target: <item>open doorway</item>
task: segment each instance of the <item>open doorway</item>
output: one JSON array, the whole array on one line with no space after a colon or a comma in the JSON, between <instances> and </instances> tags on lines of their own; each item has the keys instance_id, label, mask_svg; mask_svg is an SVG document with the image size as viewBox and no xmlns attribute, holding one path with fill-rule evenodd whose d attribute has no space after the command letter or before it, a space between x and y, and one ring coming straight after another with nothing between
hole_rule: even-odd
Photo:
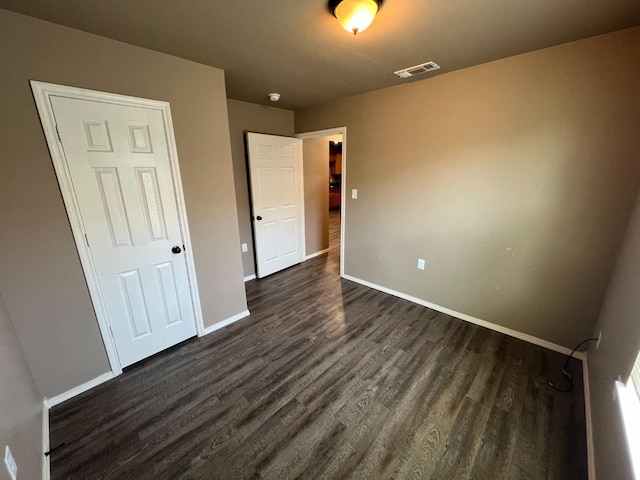
<instances>
[{"instance_id":1,"label":"open doorway","mask_svg":"<svg viewBox=\"0 0 640 480\"><path fill-rule=\"evenodd\" d=\"M345 200L344 189L346 168L346 128L338 128L295 135L303 140L305 207L306 245L306 259L328 254L328 266L333 265L343 276L344 251Z\"/></svg>"},{"instance_id":2,"label":"open doorway","mask_svg":"<svg viewBox=\"0 0 640 480\"><path fill-rule=\"evenodd\" d=\"M341 222L342 200L342 135L336 135L329 138L328 144L329 174L329 198L328 221L328 231L329 255L340 255Z\"/></svg>"}]
</instances>

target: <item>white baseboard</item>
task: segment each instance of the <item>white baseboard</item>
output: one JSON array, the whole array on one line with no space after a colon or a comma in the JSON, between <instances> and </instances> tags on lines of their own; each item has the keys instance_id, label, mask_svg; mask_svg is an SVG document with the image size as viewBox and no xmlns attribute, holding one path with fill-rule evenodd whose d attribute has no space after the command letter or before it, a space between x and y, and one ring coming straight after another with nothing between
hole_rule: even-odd
<instances>
[{"instance_id":1,"label":"white baseboard","mask_svg":"<svg viewBox=\"0 0 640 480\"><path fill-rule=\"evenodd\" d=\"M249 309L244 311L238 314L228 318L227 319L210 326L204 329L203 335L206 335L222 328L230 324L245 318L250 315Z\"/></svg>"},{"instance_id":2,"label":"white baseboard","mask_svg":"<svg viewBox=\"0 0 640 480\"><path fill-rule=\"evenodd\" d=\"M374 289L432 309L451 316L507 335L566 355L571 354L571 349L539 338L531 335L514 330L462 313L426 301L364 280L346 274L341 276L346 279ZM575 352L573 357L582 360L585 358L583 352Z\"/></svg>"},{"instance_id":3,"label":"white baseboard","mask_svg":"<svg viewBox=\"0 0 640 480\"><path fill-rule=\"evenodd\" d=\"M44 401L49 408L54 407L72 398L115 377L112 372L107 372L83 384L73 388L61 394L51 398L45 398Z\"/></svg>"},{"instance_id":4,"label":"white baseboard","mask_svg":"<svg viewBox=\"0 0 640 480\"><path fill-rule=\"evenodd\" d=\"M305 261L316 257L320 256L329 252L329 248L327 248L309 255L305 256Z\"/></svg>"},{"instance_id":5,"label":"white baseboard","mask_svg":"<svg viewBox=\"0 0 640 480\"><path fill-rule=\"evenodd\" d=\"M49 421L49 413L51 408L113 378L114 378L113 372L107 372L83 384L54 397L43 399L42 416L42 480L50 480L50 457L44 454L50 450Z\"/></svg>"},{"instance_id":6,"label":"white baseboard","mask_svg":"<svg viewBox=\"0 0 640 480\"><path fill-rule=\"evenodd\" d=\"M256 275L254 274L250 275L247 276L243 278L245 283L252 280L256 279Z\"/></svg>"},{"instance_id":7,"label":"white baseboard","mask_svg":"<svg viewBox=\"0 0 640 480\"><path fill-rule=\"evenodd\" d=\"M596 480L595 461L595 455L593 437L592 414L590 396L590 387L588 369L588 357L586 352L582 361L583 377L585 413L587 444L588 477L589 480Z\"/></svg>"},{"instance_id":8,"label":"white baseboard","mask_svg":"<svg viewBox=\"0 0 640 480\"><path fill-rule=\"evenodd\" d=\"M48 452L50 448L49 429L49 411L50 407L47 399L43 399L42 418L42 480L50 480L50 460L49 456L45 455L45 452Z\"/></svg>"}]
</instances>

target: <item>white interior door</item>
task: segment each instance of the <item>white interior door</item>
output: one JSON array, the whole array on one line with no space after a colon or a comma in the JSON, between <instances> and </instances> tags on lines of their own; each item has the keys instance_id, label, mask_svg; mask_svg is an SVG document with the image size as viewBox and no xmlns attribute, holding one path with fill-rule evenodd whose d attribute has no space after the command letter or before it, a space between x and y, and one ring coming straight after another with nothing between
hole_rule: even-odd
<instances>
[{"instance_id":1,"label":"white interior door","mask_svg":"<svg viewBox=\"0 0 640 480\"><path fill-rule=\"evenodd\" d=\"M255 244L257 271L257 276L261 278L304 261L304 214L302 176L302 141L295 138L249 133L247 136Z\"/></svg>"},{"instance_id":2,"label":"white interior door","mask_svg":"<svg viewBox=\"0 0 640 480\"><path fill-rule=\"evenodd\" d=\"M183 236L181 232L169 158L167 134L162 113L154 109L63 97L51 96L51 103L91 256L98 278L100 291L122 368L195 335L196 331L193 305L183 249Z\"/></svg>"}]
</instances>

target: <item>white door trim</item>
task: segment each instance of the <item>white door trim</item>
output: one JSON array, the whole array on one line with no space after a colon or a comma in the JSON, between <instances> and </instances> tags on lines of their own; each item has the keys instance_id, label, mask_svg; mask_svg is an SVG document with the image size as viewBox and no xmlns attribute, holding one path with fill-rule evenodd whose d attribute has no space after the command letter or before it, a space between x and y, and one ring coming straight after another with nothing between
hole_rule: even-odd
<instances>
[{"instance_id":1,"label":"white door trim","mask_svg":"<svg viewBox=\"0 0 640 480\"><path fill-rule=\"evenodd\" d=\"M50 97L55 96L93 101L158 110L162 114L167 138L167 146L180 227L185 247L185 259L198 336L204 335L204 327L187 217L172 120L169 103L165 102L96 91L35 81L31 80L31 86L58 181L80 259L112 372L114 376L121 374L122 370L115 343L111 333L102 293L99 285L97 273L92 257L85 240L85 231L65 155L57 135L56 124Z\"/></svg>"},{"instance_id":2,"label":"white door trim","mask_svg":"<svg viewBox=\"0 0 640 480\"><path fill-rule=\"evenodd\" d=\"M340 276L344 278L345 252L344 247L345 243L346 205L346 193L347 155L347 126L307 132L294 135L298 138L303 139L322 137L340 134L342 135L342 164L341 187L341 223L340 246Z\"/></svg>"}]
</instances>

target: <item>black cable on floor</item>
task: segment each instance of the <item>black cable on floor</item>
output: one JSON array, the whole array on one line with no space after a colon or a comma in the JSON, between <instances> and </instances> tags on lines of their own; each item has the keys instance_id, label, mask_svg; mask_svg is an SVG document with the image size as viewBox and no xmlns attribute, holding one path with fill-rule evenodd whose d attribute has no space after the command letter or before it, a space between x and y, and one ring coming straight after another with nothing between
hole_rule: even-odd
<instances>
[{"instance_id":1,"label":"black cable on floor","mask_svg":"<svg viewBox=\"0 0 640 480\"><path fill-rule=\"evenodd\" d=\"M554 383L550 381L548 382L551 387L556 391L566 393L572 391L574 387L574 382L572 377L568 370L568 366L571 359L576 351L584 344L591 341L598 341L598 338L589 338L582 341L575 347L567 358L565 362L564 367L562 373L568 381L569 385L566 389L562 389L554 385Z\"/></svg>"},{"instance_id":2,"label":"black cable on floor","mask_svg":"<svg viewBox=\"0 0 640 480\"><path fill-rule=\"evenodd\" d=\"M62 443L55 447L44 453L45 456L49 456L57 451L62 448L66 446L66 444L67 443L63 442Z\"/></svg>"}]
</instances>

